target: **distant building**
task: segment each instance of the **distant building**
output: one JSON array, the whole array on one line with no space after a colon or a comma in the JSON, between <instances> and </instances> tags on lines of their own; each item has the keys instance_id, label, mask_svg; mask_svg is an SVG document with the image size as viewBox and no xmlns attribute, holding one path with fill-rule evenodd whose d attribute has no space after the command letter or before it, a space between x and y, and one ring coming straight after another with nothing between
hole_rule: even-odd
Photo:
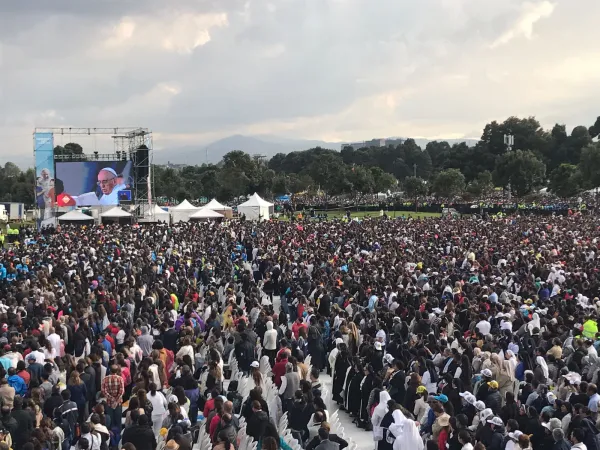
<instances>
[{"instance_id":1,"label":"distant building","mask_svg":"<svg viewBox=\"0 0 600 450\"><path fill-rule=\"evenodd\" d=\"M175 170L181 170L189 165L187 164L173 164L168 161L167 164L163 165L162 166L162 167L169 168Z\"/></svg>"},{"instance_id":2,"label":"distant building","mask_svg":"<svg viewBox=\"0 0 600 450\"><path fill-rule=\"evenodd\" d=\"M350 143L344 143L340 145L342 150L347 147L352 147L355 151L361 148L380 147L386 147L391 146L395 147L403 143L405 139L399 138L389 138L385 139L374 139L366 141Z\"/></svg>"}]
</instances>

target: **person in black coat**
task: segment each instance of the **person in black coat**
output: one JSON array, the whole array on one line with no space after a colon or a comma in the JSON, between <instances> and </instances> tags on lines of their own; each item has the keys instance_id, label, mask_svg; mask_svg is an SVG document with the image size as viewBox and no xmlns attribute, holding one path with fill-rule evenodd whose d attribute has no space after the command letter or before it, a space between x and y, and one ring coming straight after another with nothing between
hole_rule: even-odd
<instances>
[{"instance_id":1,"label":"person in black coat","mask_svg":"<svg viewBox=\"0 0 600 450\"><path fill-rule=\"evenodd\" d=\"M406 393L406 389L405 384L406 375L404 369L404 365L401 360L397 359L393 363L393 372L388 381L390 397L398 404L403 404Z\"/></svg>"},{"instance_id":2,"label":"person in black coat","mask_svg":"<svg viewBox=\"0 0 600 450\"><path fill-rule=\"evenodd\" d=\"M252 414L247 423L247 434L252 437L257 441L263 436L265 427L269 422L269 417L266 412L263 411L259 401L254 400L252 403ZM290 419L290 427L291 425L291 417Z\"/></svg>"},{"instance_id":3,"label":"person in black coat","mask_svg":"<svg viewBox=\"0 0 600 450\"><path fill-rule=\"evenodd\" d=\"M156 450L157 442L148 417L144 414L139 416L136 423L124 429L122 436L122 444L130 443L134 445L136 449L141 449Z\"/></svg>"},{"instance_id":4,"label":"person in black coat","mask_svg":"<svg viewBox=\"0 0 600 450\"><path fill-rule=\"evenodd\" d=\"M484 400L486 407L492 409L494 415L498 415L500 412L502 404L501 396L498 390L498 384L495 380L487 383L489 390L488 394Z\"/></svg>"},{"instance_id":5,"label":"person in black coat","mask_svg":"<svg viewBox=\"0 0 600 450\"><path fill-rule=\"evenodd\" d=\"M345 344L339 344L339 352L336 358L334 376L332 384L332 399L340 404L343 400L340 393L342 393L347 373L351 363L350 354Z\"/></svg>"},{"instance_id":6,"label":"person in black coat","mask_svg":"<svg viewBox=\"0 0 600 450\"><path fill-rule=\"evenodd\" d=\"M360 388L361 394L361 402L359 414L359 427L367 427L370 423L370 415L368 409L368 404L371 393L375 387L376 379L374 370L371 365L367 365L364 369L364 373L365 377Z\"/></svg>"},{"instance_id":7,"label":"person in black coat","mask_svg":"<svg viewBox=\"0 0 600 450\"><path fill-rule=\"evenodd\" d=\"M17 424L17 430L15 434L11 436L13 440L14 449L17 450L21 448L25 443L29 441L32 432L34 428L34 423L33 418L30 412L23 409L23 397L15 397L13 408L11 415Z\"/></svg>"}]
</instances>

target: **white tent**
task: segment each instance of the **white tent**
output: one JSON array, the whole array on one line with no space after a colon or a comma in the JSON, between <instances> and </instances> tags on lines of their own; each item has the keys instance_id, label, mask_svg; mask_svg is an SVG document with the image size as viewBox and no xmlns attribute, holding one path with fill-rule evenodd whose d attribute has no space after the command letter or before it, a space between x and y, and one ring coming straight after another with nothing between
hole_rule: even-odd
<instances>
[{"instance_id":1,"label":"white tent","mask_svg":"<svg viewBox=\"0 0 600 450\"><path fill-rule=\"evenodd\" d=\"M170 215L169 212L163 209L159 205L155 204L151 212L149 211L145 216L146 221L160 222L169 223L170 219Z\"/></svg>"},{"instance_id":2,"label":"white tent","mask_svg":"<svg viewBox=\"0 0 600 450\"><path fill-rule=\"evenodd\" d=\"M270 216L273 212L273 204L262 199L257 193L254 193L247 201L239 205L238 206L238 215L245 215L246 219L251 220L269 220Z\"/></svg>"},{"instance_id":3,"label":"white tent","mask_svg":"<svg viewBox=\"0 0 600 450\"><path fill-rule=\"evenodd\" d=\"M198 220L219 219L223 219L224 217L223 215L217 212L212 210L205 207L199 210L191 215L189 217L190 220Z\"/></svg>"},{"instance_id":4,"label":"white tent","mask_svg":"<svg viewBox=\"0 0 600 450\"><path fill-rule=\"evenodd\" d=\"M204 208L210 209L214 211L215 210L229 210L233 209L231 207L220 204L216 199L212 199L211 201L204 206Z\"/></svg>"},{"instance_id":5,"label":"white tent","mask_svg":"<svg viewBox=\"0 0 600 450\"><path fill-rule=\"evenodd\" d=\"M67 212L58 218L59 222L62 221L67 222L85 222L94 221L94 218L79 211L75 210Z\"/></svg>"},{"instance_id":6,"label":"white tent","mask_svg":"<svg viewBox=\"0 0 600 450\"><path fill-rule=\"evenodd\" d=\"M101 219L102 218L116 218L133 217L130 213L125 211L119 207L114 207L107 211L100 214Z\"/></svg>"},{"instance_id":7,"label":"white tent","mask_svg":"<svg viewBox=\"0 0 600 450\"><path fill-rule=\"evenodd\" d=\"M231 207L223 205L216 200L217 199L213 199L203 207L217 212L228 218L230 218L233 216L233 212Z\"/></svg>"},{"instance_id":8,"label":"white tent","mask_svg":"<svg viewBox=\"0 0 600 450\"><path fill-rule=\"evenodd\" d=\"M185 199L183 202L176 206L170 209L171 217L173 223L181 222L185 222L189 221L189 216L200 209L194 206Z\"/></svg>"}]
</instances>

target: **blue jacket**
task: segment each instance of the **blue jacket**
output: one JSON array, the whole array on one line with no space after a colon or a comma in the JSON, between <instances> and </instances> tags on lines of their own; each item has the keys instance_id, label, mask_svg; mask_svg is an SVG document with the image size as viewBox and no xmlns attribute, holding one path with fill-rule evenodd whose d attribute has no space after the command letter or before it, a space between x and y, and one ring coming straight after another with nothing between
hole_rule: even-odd
<instances>
[{"instance_id":1,"label":"blue jacket","mask_svg":"<svg viewBox=\"0 0 600 450\"><path fill-rule=\"evenodd\" d=\"M15 389L15 393L18 395L23 396L27 393L27 387L23 379L19 376L15 374L9 377L8 378L8 384Z\"/></svg>"}]
</instances>

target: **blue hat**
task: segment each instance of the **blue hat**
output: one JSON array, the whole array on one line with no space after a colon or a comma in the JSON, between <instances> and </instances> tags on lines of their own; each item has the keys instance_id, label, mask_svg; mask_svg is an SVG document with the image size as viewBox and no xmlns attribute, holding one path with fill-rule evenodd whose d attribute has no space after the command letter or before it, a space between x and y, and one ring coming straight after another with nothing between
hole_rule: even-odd
<instances>
[{"instance_id":1,"label":"blue hat","mask_svg":"<svg viewBox=\"0 0 600 450\"><path fill-rule=\"evenodd\" d=\"M447 403L448 401L448 397L444 394L439 394L441 395L431 397L433 398L433 399L441 402L442 403Z\"/></svg>"}]
</instances>

